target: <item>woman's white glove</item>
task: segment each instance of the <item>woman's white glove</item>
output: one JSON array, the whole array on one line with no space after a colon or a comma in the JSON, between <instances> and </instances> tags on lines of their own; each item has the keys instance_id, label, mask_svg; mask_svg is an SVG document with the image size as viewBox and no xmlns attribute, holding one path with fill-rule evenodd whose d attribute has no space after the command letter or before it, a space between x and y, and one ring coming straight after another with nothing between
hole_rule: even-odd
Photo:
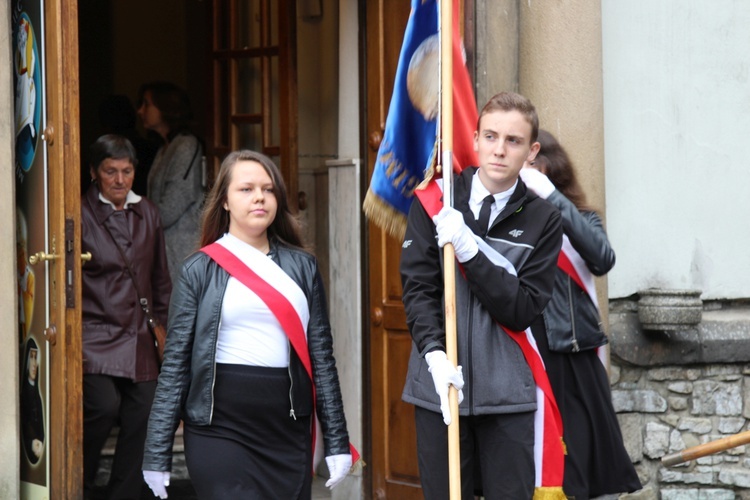
<instances>
[{"instance_id":1,"label":"woman's white glove","mask_svg":"<svg viewBox=\"0 0 750 500\"><path fill-rule=\"evenodd\" d=\"M324 485L330 489L332 489L344 479L349 472L352 466L352 454L340 454L325 457L326 463L328 467L330 478Z\"/></svg>"},{"instance_id":2,"label":"woman's white glove","mask_svg":"<svg viewBox=\"0 0 750 500\"><path fill-rule=\"evenodd\" d=\"M435 389L440 399L440 407L445 425L449 425L452 422L448 395L449 393L449 386L452 385L458 390L458 399L459 405L463 400L463 394L462 390L464 383L461 366L454 367L453 363L448 360L445 352L437 350L426 353L425 358L432 376Z\"/></svg>"},{"instance_id":3,"label":"woman's white glove","mask_svg":"<svg viewBox=\"0 0 750 500\"><path fill-rule=\"evenodd\" d=\"M166 499L168 495L167 494L166 488L170 483L170 472L143 470L143 476L145 481L155 496L161 499Z\"/></svg>"},{"instance_id":4,"label":"woman's white glove","mask_svg":"<svg viewBox=\"0 0 750 500\"><path fill-rule=\"evenodd\" d=\"M525 185L540 197L546 199L554 192L556 188L546 175L534 168L526 166L520 170L520 176Z\"/></svg>"},{"instance_id":5,"label":"woman's white glove","mask_svg":"<svg viewBox=\"0 0 750 500\"><path fill-rule=\"evenodd\" d=\"M478 252L478 245L474 237L474 233L466 225L462 214L458 210L445 205L433 219L436 226L438 240L438 244L441 248L448 243L452 243L457 260L462 263L467 261L474 257Z\"/></svg>"}]
</instances>

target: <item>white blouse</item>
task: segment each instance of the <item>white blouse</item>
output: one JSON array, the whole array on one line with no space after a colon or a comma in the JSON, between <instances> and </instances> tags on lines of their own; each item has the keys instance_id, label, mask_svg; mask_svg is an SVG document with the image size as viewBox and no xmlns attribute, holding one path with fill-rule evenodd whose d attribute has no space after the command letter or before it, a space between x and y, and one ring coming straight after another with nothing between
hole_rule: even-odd
<instances>
[{"instance_id":1,"label":"white blouse","mask_svg":"<svg viewBox=\"0 0 750 500\"><path fill-rule=\"evenodd\" d=\"M235 278L230 276L222 304L221 319L218 335L216 363L239 364L268 367L287 367L289 363L289 352L290 346L287 336L274 315L257 295ZM249 264L249 252L258 252L248 244L229 234L227 234L217 241L233 253L246 264Z\"/></svg>"}]
</instances>

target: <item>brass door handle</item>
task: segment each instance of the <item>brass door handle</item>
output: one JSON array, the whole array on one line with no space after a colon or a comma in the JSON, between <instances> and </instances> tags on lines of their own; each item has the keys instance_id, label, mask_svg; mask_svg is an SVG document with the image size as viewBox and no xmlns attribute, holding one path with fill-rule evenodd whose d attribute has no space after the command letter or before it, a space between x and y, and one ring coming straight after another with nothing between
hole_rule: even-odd
<instances>
[{"instance_id":1,"label":"brass door handle","mask_svg":"<svg viewBox=\"0 0 750 500\"><path fill-rule=\"evenodd\" d=\"M57 330L55 325L51 325L43 330L43 334L48 343L53 346L56 345Z\"/></svg>"},{"instance_id":2,"label":"brass door handle","mask_svg":"<svg viewBox=\"0 0 750 500\"><path fill-rule=\"evenodd\" d=\"M379 307L376 307L372 310L371 315L371 320L374 326L381 326L383 323L383 315L384 317L383 309Z\"/></svg>"},{"instance_id":3,"label":"brass door handle","mask_svg":"<svg viewBox=\"0 0 750 500\"><path fill-rule=\"evenodd\" d=\"M47 142L51 147L54 143L54 136L55 138L54 128L52 125L48 125L42 132L40 136L41 140Z\"/></svg>"},{"instance_id":4,"label":"brass door handle","mask_svg":"<svg viewBox=\"0 0 750 500\"><path fill-rule=\"evenodd\" d=\"M81 255L81 261L84 262L84 263L92 260L92 256L91 252L86 252Z\"/></svg>"},{"instance_id":5,"label":"brass door handle","mask_svg":"<svg viewBox=\"0 0 750 500\"><path fill-rule=\"evenodd\" d=\"M48 254L43 251L41 251L34 254L29 257L29 263L34 265L40 262L47 261L51 261L59 258L59 255L53 254Z\"/></svg>"}]
</instances>

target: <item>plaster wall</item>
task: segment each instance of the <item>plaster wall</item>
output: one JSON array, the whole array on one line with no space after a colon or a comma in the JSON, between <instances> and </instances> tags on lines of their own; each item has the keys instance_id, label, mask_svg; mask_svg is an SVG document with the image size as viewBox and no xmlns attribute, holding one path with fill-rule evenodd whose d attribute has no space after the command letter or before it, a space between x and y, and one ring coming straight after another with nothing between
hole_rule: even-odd
<instances>
[{"instance_id":1,"label":"plaster wall","mask_svg":"<svg viewBox=\"0 0 750 500\"><path fill-rule=\"evenodd\" d=\"M476 32L476 69L472 79L475 83L477 104L480 110L485 103L495 94L501 91L518 91L518 85L519 5L517 0L478 0L476 4L476 12L474 21Z\"/></svg>"},{"instance_id":2,"label":"plaster wall","mask_svg":"<svg viewBox=\"0 0 750 500\"><path fill-rule=\"evenodd\" d=\"M329 276L328 172L325 161L337 158L337 137L338 89L337 85L338 71L339 19L337 0L325 0L317 6L312 3L299 4L297 12L297 52L298 108L298 177L300 193L289 193L289 196L304 196L307 207L299 212L306 241L317 256L326 287L330 289Z\"/></svg>"},{"instance_id":3,"label":"plaster wall","mask_svg":"<svg viewBox=\"0 0 750 500\"><path fill-rule=\"evenodd\" d=\"M519 2L519 92L529 98L537 109L541 127L555 136L568 153L575 167L579 182L586 194L588 203L605 218L605 188L601 24L601 11L599 3L585 0L576 0L568 2ZM607 277L597 278L597 289L602 311L603 324L607 326Z\"/></svg>"},{"instance_id":4,"label":"plaster wall","mask_svg":"<svg viewBox=\"0 0 750 500\"><path fill-rule=\"evenodd\" d=\"M365 454L364 445L363 385L369 382L363 380L363 321L362 242L361 181L362 164L360 160L359 111L360 93L358 67L359 63L358 0L341 0L339 4L338 45L339 62L336 86L338 90L337 121L337 160L327 162L328 170L330 203L327 214L330 233L330 271L329 306L336 358L350 439L359 452ZM331 498L344 500L364 498L362 469L359 469L333 490Z\"/></svg>"},{"instance_id":5,"label":"plaster wall","mask_svg":"<svg viewBox=\"0 0 750 500\"><path fill-rule=\"evenodd\" d=\"M747 257L748 233L736 225L750 216L750 200L747 196L750 174L745 161L750 155L750 143L746 138L750 125L750 59L746 50L750 43L750 3L740 0L719 0L712 2L673 0L628 2L602 1L602 20L607 206L609 236L618 253L618 264L609 276L609 298L623 298L648 287L702 289L704 299L733 299L750 297L750 261Z\"/></svg>"},{"instance_id":6,"label":"plaster wall","mask_svg":"<svg viewBox=\"0 0 750 500\"><path fill-rule=\"evenodd\" d=\"M14 154L15 138L13 120L13 104L12 71L1 71L0 76L0 116L12 118L0 120L0 344L9 348L0 349L0 398L4 403L0 409L0 451L0 498L17 498L19 493L20 462L18 372L18 349L12 347L18 345L16 270L15 233ZM11 55L12 47L11 38L10 1L1 1L0 7L0 68L13 68Z\"/></svg>"},{"instance_id":7,"label":"plaster wall","mask_svg":"<svg viewBox=\"0 0 750 500\"><path fill-rule=\"evenodd\" d=\"M602 88L601 13L598 2L575 0L568 2L520 2L520 32L519 91L533 102L539 114L541 128L548 130L558 139L571 157L589 203L600 209L604 208L604 153Z\"/></svg>"}]
</instances>

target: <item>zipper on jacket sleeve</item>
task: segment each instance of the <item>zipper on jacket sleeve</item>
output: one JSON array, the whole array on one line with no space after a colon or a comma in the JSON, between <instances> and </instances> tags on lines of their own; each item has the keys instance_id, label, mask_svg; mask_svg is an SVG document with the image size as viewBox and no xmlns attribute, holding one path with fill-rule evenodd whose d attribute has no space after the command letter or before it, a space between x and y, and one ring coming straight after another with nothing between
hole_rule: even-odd
<instances>
[{"instance_id":1,"label":"zipper on jacket sleeve","mask_svg":"<svg viewBox=\"0 0 750 500\"><path fill-rule=\"evenodd\" d=\"M293 347L290 342L289 344L288 367L287 367L290 380L289 398L290 402L290 409L289 416L296 421L296 417L295 412L293 400L293 392L294 380L291 371L291 351Z\"/></svg>"},{"instance_id":2,"label":"zipper on jacket sleeve","mask_svg":"<svg viewBox=\"0 0 750 500\"><path fill-rule=\"evenodd\" d=\"M572 292L571 279L568 275L567 279L568 297L569 307L570 311L572 340L573 352L579 352L580 349L577 340L576 335L576 331L575 312L573 306L573 299Z\"/></svg>"},{"instance_id":3,"label":"zipper on jacket sleeve","mask_svg":"<svg viewBox=\"0 0 750 500\"><path fill-rule=\"evenodd\" d=\"M216 351L218 340L218 336L221 324L221 319L220 319L217 326L216 333L216 339L214 343L213 350L213 368L211 388L211 404L209 418L209 426L212 422L214 407L215 398L214 397L214 391L215 385L217 364L216 361ZM223 303L223 296L222 301Z\"/></svg>"}]
</instances>

